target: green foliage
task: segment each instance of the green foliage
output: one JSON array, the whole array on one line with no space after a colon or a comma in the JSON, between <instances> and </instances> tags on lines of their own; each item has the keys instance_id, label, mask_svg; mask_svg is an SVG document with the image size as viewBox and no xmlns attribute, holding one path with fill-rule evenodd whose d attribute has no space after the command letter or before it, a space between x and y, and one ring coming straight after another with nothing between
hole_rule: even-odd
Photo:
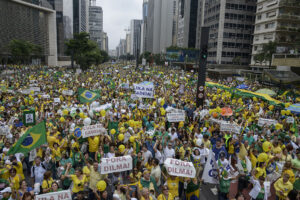
<instances>
[{"instance_id":1,"label":"green foliage","mask_svg":"<svg viewBox=\"0 0 300 200\"><path fill-rule=\"evenodd\" d=\"M193 51L198 50L200 49L192 48L184 48L176 46L169 46L171 47L167 47L167 51L172 50L192 50Z\"/></svg>"},{"instance_id":2,"label":"green foliage","mask_svg":"<svg viewBox=\"0 0 300 200\"><path fill-rule=\"evenodd\" d=\"M95 42L89 39L89 34L85 32L82 32L78 34L74 34L74 39L70 39L70 40L66 42L67 49L66 52L67 55L72 56L76 63L79 64L81 69L83 70L87 70L92 64L96 64L97 65L102 63L108 61L108 54L104 51L100 50Z\"/></svg>"},{"instance_id":3,"label":"green foliage","mask_svg":"<svg viewBox=\"0 0 300 200\"><path fill-rule=\"evenodd\" d=\"M257 62L261 64L265 61L269 62L269 66L273 65L272 64L272 55L277 52L276 51L277 43L275 42L269 41L269 43L265 44L263 44L262 52L261 50L258 54L257 53L254 57L255 62Z\"/></svg>"},{"instance_id":4,"label":"green foliage","mask_svg":"<svg viewBox=\"0 0 300 200\"><path fill-rule=\"evenodd\" d=\"M10 41L9 46L10 52L12 56L13 61L18 64L25 63L29 63L31 57L34 56L38 57L38 56L42 55L42 47L38 45L33 44L28 41L14 39Z\"/></svg>"},{"instance_id":5,"label":"green foliage","mask_svg":"<svg viewBox=\"0 0 300 200\"><path fill-rule=\"evenodd\" d=\"M260 65L265 61L265 57L264 53L258 53L260 54L256 54L254 57L255 64L256 63L260 63Z\"/></svg>"},{"instance_id":6,"label":"green foliage","mask_svg":"<svg viewBox=\"0 0 300 200\"><path fill-rule=\"evenodd\" d=\"M139 59L139 63L142 63L142 60L143 58L146 59L146 62L150 63L152 59L151 52L146 51L145 53L144 51L144 53L140 55Z\"/></svg>"},{"instance_id":7,"label":"green foliage","mask_svg":"<svg viewBox=\"0 0 300 200\"><path fill-rule=\"evenodd\" d=\"M232 59L233 64L240 65L241 65L241 57L239 56L235 57Z\"/></svg>"}]
</instances>

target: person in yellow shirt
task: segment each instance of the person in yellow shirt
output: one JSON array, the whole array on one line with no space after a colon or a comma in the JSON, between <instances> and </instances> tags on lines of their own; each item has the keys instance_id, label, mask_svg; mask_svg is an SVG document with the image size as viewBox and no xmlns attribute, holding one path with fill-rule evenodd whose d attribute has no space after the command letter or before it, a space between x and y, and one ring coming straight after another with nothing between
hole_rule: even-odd
<instances>
[{"instance_id":1,"label":"person in yellow shirt","mask_svg":"<svg viewBox=\"0 0 300 200\"><path fill-rule=\"evenodd\" d=\"M66 174L62 176L62 178L66 178L64 177L70 178L73 182L72 194L73 193L72 199L74 199L76 197L77 193L83 191L85 186L87 187L88 185L88 180L86 176L87 175L84 175L81 169L82 168L76 168L75 173L75 175L68 175L70 167L71 167L71 163L69 163L67 164L67 168L65 173Z\"/></svg>"},{"instance_id":2,"label":"person in yellow shirt","mask_svg":"<svg viewBox=\"0 0 300 200\"><path fill-rule=\"evenodd\" d=\"M211 149L212 145L211 147L211 141L210 143L209 136L205 134L203 136L203 141L202 141L204 145L205 148Z\"/></svg>"},{"instance_id":3,"label":"person in yellow shirt","mask_svg":"<svg viewBox=\"0 0 300 200\"><path fill-rule=\"evenodd\" d=\"M143 188L140 195L138 196L140 196L140 200L153 200L153 199L150 195L149 189L147 188Z\"/></svg>"},{"instance_id":4,"label":"person in yellow shirt","mask_svg":"<svg viewBox=\"0 0 300 200\"><path fill-rule=\"evenodd\" d=\"M162 194L159 195L157 199L158 200L174 200L174 198L170 192L169 191L168 186L164 185L162 189Z\"/></svg>"},{"instance_id":5,"label":"person in yellow shirt","mask_svg":"<svg viewBox=\"0 0 300 200\"><path fill-rule=\"evenodd\" d=\"M17 172L15 168L11 168L9 171L10 176L9 176L8 180L11 185L12 189L17 190L20 188L20 178L18 174L17 176Z\"/></svg>"},{"instance_id":6,"label":"person in yellow shirt","mask_svg":"<svg viewBox=\"0 0 300 200\"><path fill-rule=\"evenodd\" d=\"M100 141L99 136L90 136L92 137L88 137L89 149L89 154L91 158L95 158L95 154L97 151L98 150Z\"/></svg>"},{"instance_id":7,"label":"person in yellow shirt","mask_svg":"<svg viewBox=\"0 0 300 200\"><path fill-rule=\"evenodd\" d=\"M167 180L166 182L167 188L168 186L169 191L172 195L174 198L179 197L179 190L178 192L180 179L179 177L171 176L166 176L162 171L162 174L165 180Z\"/></svg>"},{"instance_id":8,"label":"person in yellow shirt","mask_svg":"<svg viewBox=\"0 0 300 200\"><path fill-rule=\"evenodd\" d=\"M24 178L23 167L22 162L18 161L16 157L14 156L11 158L12 162L12 167L16 169L17 175L19 175L19 176L22 181L25 177Z\"/></svg>"},{"instance_id":9,"label":"person in yellow shirt","mask_svg":"<svg viewBox=\"0 0 300 200\"><path fill-rule=\"evenodd\" d=\"M287 161L284 166L282 172L282 174L289 174L289 180L293 185L295 181L295 175L292 169L292 165L291 161Z\"/></svg>"},{"instance_id":10,"label":"person in yellow shirt","mask_svg":"<svg viewBox=\"0 0 300 200\"><path fill-rule=\"evenodd\" d=\"M52 185L52 184L54 181L52 177L52 175L51 171L46 171L44 174L44 178L42 184L43 193L47 193L51 191Z\"/></svg>"},{"instance_id":11,"label":"person in yellow shirt","mask_svg":"<svg viewBox=\"0 0 300 200\"><path fill-rule=\"evenodd\" d=\"M186 154L186 151L190 151L189 152L191 151L190 147L188 147L188 142L186 141L184 141L183 144L182 148L181 146L179 150L180 155L180 159L182 159L183 160Z\"/></svg>"},{"instance_id":12,"label":"person in yellow shirt","mask_svg":"<svg viewBox=\"0 0 300 200\"><path fill-rule=\"evenodd\" d=\"M278 179L275 183L274 186L276 193L276 197L280 200L286 200L289 193L293 188L293 186L291 182L289 180L290 177L289 174L284 174L282 178Z\"/></svg>"}]
</instances>

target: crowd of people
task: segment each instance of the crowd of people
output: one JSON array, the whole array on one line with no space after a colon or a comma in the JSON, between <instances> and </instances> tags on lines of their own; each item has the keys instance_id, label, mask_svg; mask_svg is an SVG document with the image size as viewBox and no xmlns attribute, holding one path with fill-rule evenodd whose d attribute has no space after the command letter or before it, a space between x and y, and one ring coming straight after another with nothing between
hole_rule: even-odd
<instances>
[{"instance_id":1,"label":"crowd of people","mask_svg":"<svg viewBox=\"0 0 300 200\"><path fill-rule=\"evenodd\" d=\"M2 78L0 98L0 119L1 131L0 140L1 162L0 176L1 200L32 200L38 195L70 190L73 199L122 200L170 200L177 199L196 200L200 198L201 188L206 185L215 184L218 188L217 198L221 200L233 199L240 200L247 199L264 200L268 199L291 200L299 199L300 139L298 134L299 114L285 109L290 105L299 102L299 90L295 89L279 94L279 90L274 88L278 94L274 98L282 103L275 103L257 96L235 94L234 90L226 90L219 85L234 88L242 83L249 85L249 91L254 91L263 87L258 82L231 80L210 80L210 87L205 87L204 105L196 107L197 73L157 67L142 70L127 66L106 64L92 67L89 71L73 71L72 69L40 67L25 71L20 68L13 73ZM15 152L11 155L10 150L34 125L26 126L23 116L25 111L33 111L35 124L45 121L47 142L28 152ZM129 156L132 160L132 170L105 174L101 173L102 159ZM194 177L175 176L169 173L164 164L167 158L171 158L192 163L196 172ZM134 83L154 84L154 98L140 98L135 96ZM105 131L98 135L82 138L82 127L97 124L101 124ZM92 101L80 102L78 88L99 93L99 98ZM184 110L184 121L171 122L166 115L173 110ZM232 127L239 127L239 130L223 130L223 124L228 124ZM21 143L25 145L31 138L27 138Z\"/></svg>"}]
</instances>

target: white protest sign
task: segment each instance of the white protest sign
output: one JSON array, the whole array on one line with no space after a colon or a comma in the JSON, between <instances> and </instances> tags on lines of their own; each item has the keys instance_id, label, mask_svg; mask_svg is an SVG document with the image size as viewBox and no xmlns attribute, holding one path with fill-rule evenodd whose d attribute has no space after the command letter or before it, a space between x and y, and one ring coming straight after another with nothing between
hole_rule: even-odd
<instances>
[{"instance_id":1,"label":"white protest sign","mask_svg":"<svg viewBox=\"0 0 300 200\"><path fill-rule=\"evenodd\" d=\"M185 121L185 113L184 111L182 112L175 112L167 113L167 120L170 122L176 122Z\"/></svg>"},{"instance_id":2,"label":"white protest sign","mask_svg":"<svg viewBox=\"0 0 300 200\"><path fill-rule=\"evenodd\" d=\"M168 173L169 174L173 176L177 176L184 177L194 178L196 174L196 171L192 162L187 162L176 159L171 158L167 158L164 163L164 165Z\"/></svg>"},{"instance_id":3,"label":"white protest sign","mask_svg":"<svg viewBox=\"0 0 300 200\"><path fill-rule=\"evenodd\" d=\"M131 99L134 100L138 100L139 98L137 95L133 94L131 94Z\"/></svg>"},{"instance_id":4,"label":"white protest sign","mask_svg":"<svg viewBox=\"0 0 300 200\"><path fill-rule=\"evenodd\" d=\"M70 190L63 190L63 191L47 193L45 194L37 195L35 198L35 200L72 200L72 196Z\"/></svg>"},{"instance_id":5,"label":"white protest sign","mask_svg":"<svg viewBox=\"0 0 300 200\"><path fill-rule=\"evenodd\" d=\"M102 134L105 134L106 130L103 126L102 124L97 124L95 125L91 125L82 127L82 133L83 138L94 136Z\"/></svg>"},{"instance_id":6,"label":"white protest sign","mask_svg":"<svg viewBox=\"0 0 300 200\"><path fill-rule=\"evenodd\" d=\"M60 98L54 98L54 102L56 103L60 103Z\"/></svg>"},{"instance_id":7,"label":"white protest sign","mask_svg":"<svg viewBox=\"0 0 300 200\"><path fill-rule=\"evenodd\" d=\"M63 95L72 96L73 94L73 90L63 90L62 93Z\"/></svg>"},{"instance_id":8,"label":"white protest sign","mask_svg":"<svg viewBox=\"0 0 300 200\"><path fill-rule=\"evenodd\" d=\"M51 95L42 95L42 97L46 99L51 97L49 96Z\"/></svg>"},{"instance_id":9,"label":"white protest sign","mask_svg":"<svg viewBox=\"0 0 300 200\"><path fill-rule=\"evenodd\" d=\"M212 151L213 150L210 150L207 161L205 165L202 177L202 180L206 183L216 184L219 183L218 178L218 170L214 154Z\"/></svg>"},{"instance_id":10,"label":"white protest sign","mask_svg":"<svg viewBox=\"0 0 300 200\"><path fill-rule=\"evenodd\" d=\"M101 169L101 174L105 174L119 172L125 171L132 170L132 157L130 156L122 156L124 157L120 157L102 158L101 161L101 165L100 163Z\"/></svg>"},{"instance_id":11,"label":"white protest sign","mask_svg":"<svg viewBox=\"0 0 300 200\"><path fill-rule=\"evenodd\" d=\"M6 126L1 126L0 129L0 135L8 135L10 133L10 129L9 126L5 125Z\"/></svg>"},{"instance_id":12,"label":"white protest sign","mask_svg":"<svg viewBox=\"0 0 300 200\"><path fill-rule=\"evenodd\" d=\"M294 118L292 117L288 117L286 121L288 123L294 123Z\"/></svg>"},{"instance_id":13,"label":"white protest sign","mask_svg":"<svg viewBox=\"0 0 300 200\"><path fill-rule=\"evenodd\" d=\"M29 90L32 91L36 92L40 92L40 87L30 87Z\"/></svg>"},{"instance_id":14,"label":"white protest sign","mask_svg":"<svg viewBox=\"0 0 300 200\"><path fill-rule=\"evenodd\" d=\"M148 85L142 84L134 84L135 95L138 97L145 98L153 98L154 96L154 85L152 84Z\"/></svg>"},{"instance_id":15,"label":"white protest sign","mask_svg":"<svg viewBox=\"0 0 300 200\"><path fill-rule=\"evenodd\" d=\"M271 119L259 118L258 122L258 126L260 126L260 127L264 125L270 126L271 125L276 125L278 123L277 120Z\"/></svg>"},{"instance_id":16,"label":"white protest sign","mask_svg":"<svg viewBox=\"0 0 300 200\"><path fill-rule=\"evenodd\" d=\"M238 134L240 133L241 127L234 124L228 123L221 123L220 130L221 132L225 131L223 132L232 132Z\"/></svg>"}]
</instances>

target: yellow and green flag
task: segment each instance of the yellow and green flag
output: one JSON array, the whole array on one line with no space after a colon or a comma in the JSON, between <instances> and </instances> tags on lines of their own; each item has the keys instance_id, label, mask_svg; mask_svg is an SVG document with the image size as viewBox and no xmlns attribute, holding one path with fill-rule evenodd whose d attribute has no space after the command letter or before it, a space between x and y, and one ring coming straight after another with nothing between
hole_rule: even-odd
<instances>
[{"instance_id":1,"label":"yellow and green flag","mask_svg":"<svg viewBox=\"0 0 300 200\"><path fill-rule=\"evenodd\" d=\"M9 155L11 155L17 153L21 153L25 154L47 142L46 133L46 125L44 120L43 122L42 122L27 130L25 134L9 149L8 154Z\"/></svg>"},{"instance_id":2,"label":"yellow and green flag","mask_svg":"<svg viewBox=\"0 0 300 200\"><path fill-rule=\"evenodd\" d=\"M100 96L99 92L94 91L85 89L83 88L79 88L78 91L78 97L80 102L82 103L86 103L91 102L99 98Z\"/></svg>"}]
</instances>

